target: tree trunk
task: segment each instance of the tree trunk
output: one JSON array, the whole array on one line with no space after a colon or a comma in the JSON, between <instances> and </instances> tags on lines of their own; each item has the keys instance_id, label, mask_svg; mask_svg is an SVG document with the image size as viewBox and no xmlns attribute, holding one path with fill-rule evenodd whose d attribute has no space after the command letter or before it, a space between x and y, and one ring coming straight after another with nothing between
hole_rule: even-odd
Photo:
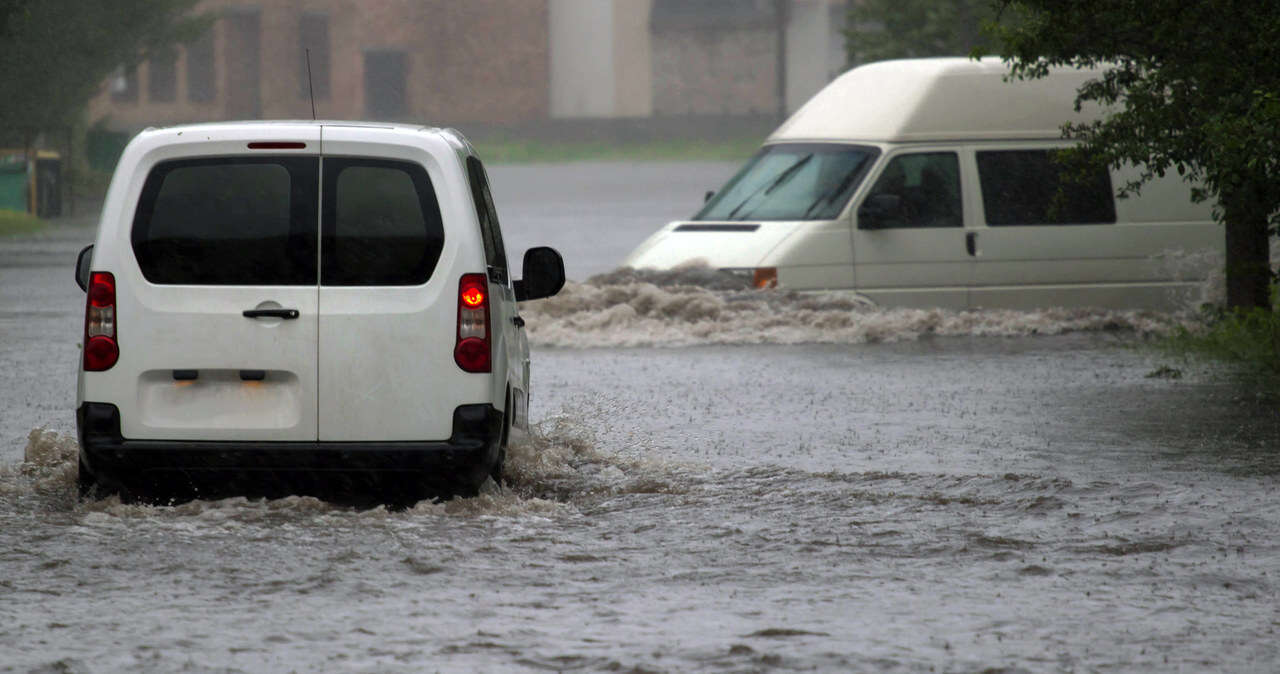
<instances>
[{"instance_id":1,"label":"tree trunk","mask_svg":"<svg viewBox=\"0 0 1280 674\"><path fill-rule=\"evenodd\" d=\"M1270 290L1271 280L1268 217L1261 198L1256 198L1256 191L1246 187L1221 193L1225 222L1227 307L1234 309L1262 308L1270 309Z\"/></svg>"}]
</instances>

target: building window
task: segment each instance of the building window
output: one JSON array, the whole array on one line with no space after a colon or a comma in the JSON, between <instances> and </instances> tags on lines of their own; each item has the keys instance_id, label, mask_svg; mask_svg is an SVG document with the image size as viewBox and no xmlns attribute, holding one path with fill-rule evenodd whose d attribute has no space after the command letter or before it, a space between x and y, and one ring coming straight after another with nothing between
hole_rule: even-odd
<instances>
[{"instance_id":1,"label":"building window","mask_svg":"<svg viewBox=\"0 0 1280 674\"><path fill-rule=\"evenodd\" d=\"M166 49L150 58L148 72L148 97L151 102L171 102L175 100L176 94L176 53L171 49Z\"/></svg>"},{"instance_id":2,"label":"building window","mask_svg":"<svg viewBox=\"0 0 1280 674\"><path fill-rule=\"evenodd\" d=\"M257 9L228 10L223 16L224 36L224 50L222 55L225 87L222 97L225 108L224 114L230 119L257 119L261 117L261 54L262 48L261 11Z\"/></svg>"},{"instance_id":3,"label":"building window","mask_svg":"<svg viewBox=\"0 0 1280 674\"><path fill-rule=\"evenodd\" d=\"M110 89L111 99L116 102L136 102L138 98L138 86L136 66L123 66L117 69L110 82Z\"/></svg>"},{"instance_id":4,"label":"building window","mask_svg":"<svg viewBox=\"0 0 1280 674\"><path fill-rule=\"evenodd\" d=\"M318 13L306 13L301 16L300 25L300 96L305 99L313 95L318 100L328 100L330 95L330 61L329 20L327 15ZM310 67L308 72L308 50L309 54Z\"/></svg>"},{"instance_id":5,"label":"building window","mask_svg":"<svg viewBox=\"0 0 1280 674\"><path fill-rule=\"evenodd\" d=\"M190 102L209 102L214 100L216 92L216 83L214 69L214 39L212 29L203 34L199 39L189 44L186 48L187 96Z\"/></svg>"},{"instance_id":6,"label":"building window","mask_svg":"<svg viewBox=\"0 0 1280 674\"><path fill-rule=\"evenodd\" d=\"M367 114L373 119L395 119L403 117L407 113L406 84L406 60L404 52L396 50L371 50L365 52L364 69L365 105Z\"/></svg>"}]
</instances>

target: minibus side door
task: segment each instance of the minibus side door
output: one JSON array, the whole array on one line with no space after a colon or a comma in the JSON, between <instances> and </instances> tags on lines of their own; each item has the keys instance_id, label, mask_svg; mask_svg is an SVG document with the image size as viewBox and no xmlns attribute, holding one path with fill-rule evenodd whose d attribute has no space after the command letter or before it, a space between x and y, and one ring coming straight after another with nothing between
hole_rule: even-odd
<instances>
[{"instance_id":1,"label":"minibus side door","mask_svg":"<svg viewBox=\"0 0 1280 674\"><path fill-rule=\"evenodd\" d=\"M1166 308L1175 302L1169 291L1195 283L1179 283L1163 254L1173 251L1195 252L1214 248L1222 233L1214 228L1208 207L1190 203L1189 188L1175 175L1145 185L1141 193L1116 202L1115 189L1138 176L1133 168L1113 176L1100 167L1083 180L1073 179L1055 157L1062 144L1002 143L977 147L973 160L980 186L976 200L982 224L971 300L974 305L1026 309L1053 306L1093 306L1113 308Z\"/></svg>"},{"instance_id":2,"label":"minibus side door","mask_svg":"<svg viewBox=\"0 0 1280 674\"><path fill-rule=\"evenodd\" d=\"M877 303L895 306L966 308L973 261L966 236L961 172L958 153L952 148L913 148L886 155L854 210L852 234L856 288Z\"/></svg>"}]
</instances>

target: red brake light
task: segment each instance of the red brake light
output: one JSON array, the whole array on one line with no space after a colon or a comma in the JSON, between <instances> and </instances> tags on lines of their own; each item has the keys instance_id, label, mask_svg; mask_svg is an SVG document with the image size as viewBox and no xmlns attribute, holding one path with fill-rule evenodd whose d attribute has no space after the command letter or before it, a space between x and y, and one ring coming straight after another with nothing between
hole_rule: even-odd
<instances>
[{"instance_id":1,"label":"red brake light","mask_svg":"<svg viewBox=\"0 0 1280 674\"><path fill-rule=\"evenodd\" d=\"M87 290L89 305L95 307L106 307L113 306L115 301L115 285L113 275L105 272L96 272L91 275L90 285Z\"/></svg>"},{"instance_id":2,"label":"red brake light","mask_svg":"<svg viewBox=\"0 0 1280 674\"><path fill-rule=\"evenodd\" d=\"M485 299L485 294L478 288L473 286L464 289L461 293L461 298L464 304L469 307L476 307L481 305Z\"/></svg>"},{"instance_id":3,"label":"red brake light","mask_svg":"<svg viewBox=\"0 0 1280 674\"><path fill-rule=\"evenodd\" d=\"M465 274L460 278L459 289L457 339L455 346L455 361L464 371L482 373L491 371L491 343L487 286L488 280L486 274Z\"/></svg>"},{"instance_id":4,"label":"red brake light","mask_svg":"<svg viewBox=\"0 0 1280 674\"><path fill-rule=\"evenodd\" d=\"M118 361L119 351L116 335L116 287L113 275L107 272L95 272L91 274L87 293L83 363L85 371L103 371L109 369Z\"/></svg>"},{"instance_id":5,"label":"red brake light","mask_svg":"<svg viewBox=\"0 0 1280 674\"><path fill-rule=\"evenodd\" d=\"M258 141L248 143L248 149L306 149L306 143L302 142L271 141Z\"/></svg>"}]
</instances>

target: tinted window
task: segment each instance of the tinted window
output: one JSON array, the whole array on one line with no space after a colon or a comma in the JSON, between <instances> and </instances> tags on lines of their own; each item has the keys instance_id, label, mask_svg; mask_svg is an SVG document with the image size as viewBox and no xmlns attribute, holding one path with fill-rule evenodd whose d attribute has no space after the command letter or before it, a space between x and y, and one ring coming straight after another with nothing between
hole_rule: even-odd
<instances>
[{"instance_id":1,"label":"tinted window","mask_svg":"<svg viewBox=\"0 0 1280 674\"><path fill-rule=\"evenodd\" d=\"M897 156L890 161L873 186L859 212L859 227L865 227L873 216L879 228L961 227L963 223L958 161L956 153L918 153Z\"/></svg>"},{"instance_id":2,"label":"tinted window","mask_svg":"<svg viewBox=\"0 0 1280 674\"><path fill-rule=\"evenodd\" d=\"M444 238L442 219L433 187L424 168L414 163L352 158L336 158L324 160L324 212L322 236L322 283L326 285L366 286L371 285L420 285L429 279L439 258Z\"/></svg>"},{"instance_id":3,"label":"tinted window","mask_svg":"<svg viewBox=\"0 0 1280 674\"><path fill-rule=\"evenodd\" d=\"M260 158L256 157L173 161L157 164L148 177L136 212L131 236L134 252L143 273L150 282L160 284L239 285L315 285L317 159L301 157Z\"/></svg>"},{"instance_id":4,"label":"tinted window","mask_svg":"<svg viewBox=\"0 0 1280 674\"><path fill-rule=\"evenodd\" d=\"M486 262L488 266L499 270L505 274L508 267L498 219L487 180L487 176L480 161L474 157L468 157L467 162L470 183L486 255Z\"/></svg>"},{"instance_id":5,"label":"tinted window","mask_svg":"<svg viewBox=\"0 0 1280 674\"><path fill-rule=\"evenodd\" d=\"M827 144L780 144L765 147L723 188L715 195L693 219L698 220L828 220L838 216L860 181L876 152L873 148Z\"/></svg>"},{"instance_id":6,"label":"tinted window","mask_svg":"<svg viewBox=\"0 0 1280 674\"><path fill-rule=\"evenodd\" d=\"M976 153L987 224L992 226L1009 225L1037 225L1114 223L1116 218L1112 187L1108 171L1100 167L1082 180L1064 174L1063 166L1055 160L1054 152L1049 150L1028 151L986 151Z\"/></svg>"}]
</instances>

